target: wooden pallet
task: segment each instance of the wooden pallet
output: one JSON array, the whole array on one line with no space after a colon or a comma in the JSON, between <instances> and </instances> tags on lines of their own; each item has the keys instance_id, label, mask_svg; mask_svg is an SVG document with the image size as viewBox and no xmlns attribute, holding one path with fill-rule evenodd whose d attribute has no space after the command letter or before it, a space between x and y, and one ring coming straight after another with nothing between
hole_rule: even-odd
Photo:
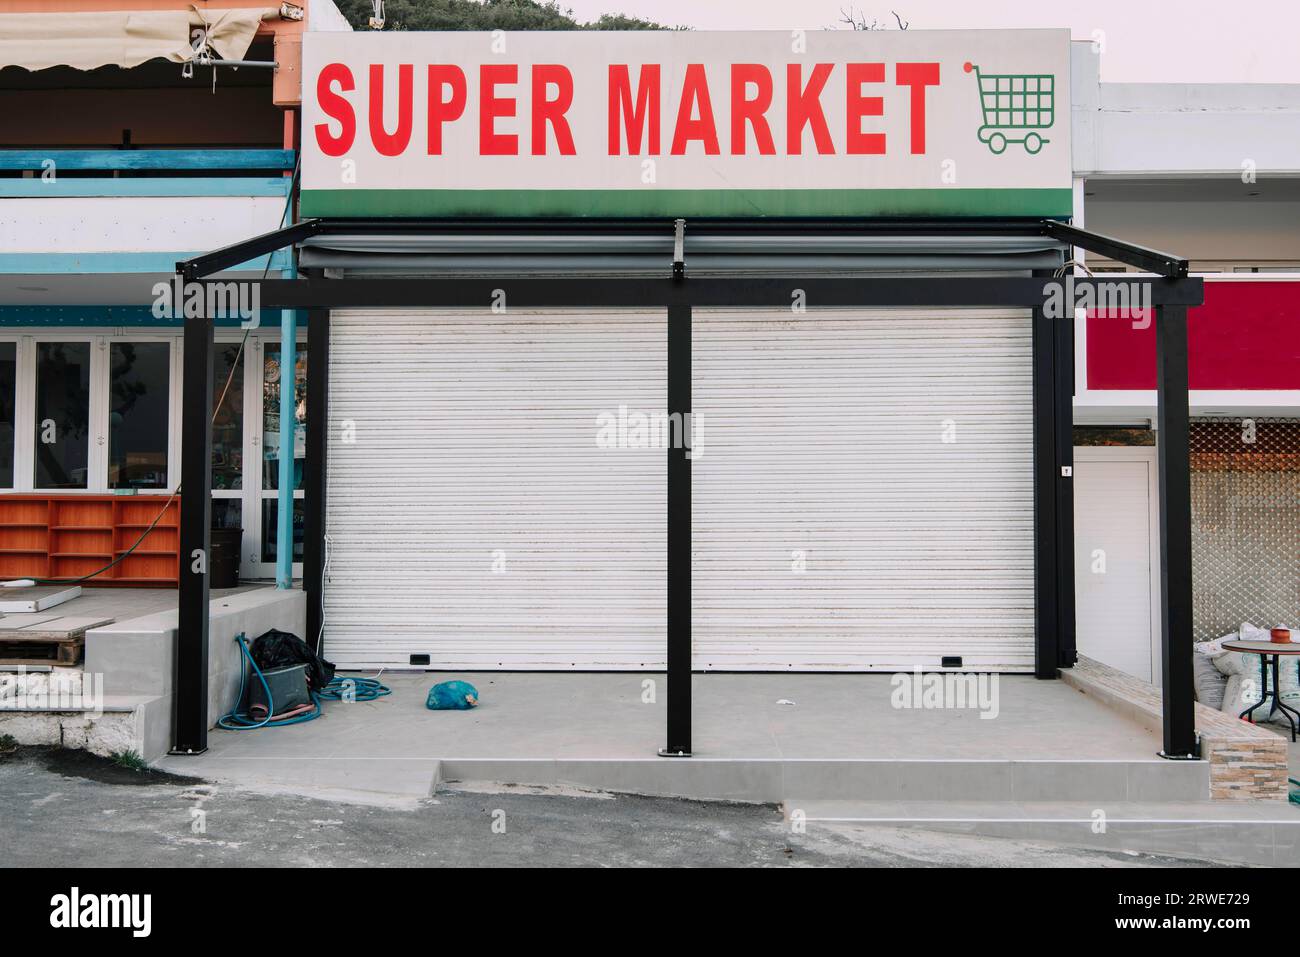
<instances>
[{"instance_id":1,"label":"wooden pallet","mask_svg":"<svg viewBox=\"0 0 1300 957\"><path fill-rule=\"evenodd\" d=\"M0 666L44 665L73 666L81 661L86 632L90 629L112 623L113 618L62 617L45 614L11 615L0 618Z\"/></svg>"}]
</instances>

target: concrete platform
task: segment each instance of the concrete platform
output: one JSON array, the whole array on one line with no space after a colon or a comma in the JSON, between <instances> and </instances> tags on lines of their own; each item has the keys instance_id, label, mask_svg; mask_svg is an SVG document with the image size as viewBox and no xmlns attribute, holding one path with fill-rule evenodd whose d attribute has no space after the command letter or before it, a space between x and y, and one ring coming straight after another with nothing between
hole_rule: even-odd
<instances>
[{"instance_id":1,"label":"concrete platform","mask_svg":"<svg viewBox=\"0 0 1300 957\"><path fill-rule=\"evenodd\" d=\"M1169 762L1158 758L1158 737L1063 684L1021 676L1001 676L998 716L984 720L976 710L894 708L890 675L697 675L694 680L694 758L657 758L664 741L664 687L662 675L564 674L463 674L480 689L482 705L469 712L429 712L423 705L429 686L452 675L399 673L382 676L394 695L371 703L326 703L323 718L306 724L247 732L211 732L207 754L160 761L165 769L272 791L420 799L449 782L474 780L587 788L695 798L777 803L792 797L822 800L1023 800L1195 801L1209 796L1206 762ZM655 685L656 699L647 703L647 681Z\"/></svg>"}]
</instances>

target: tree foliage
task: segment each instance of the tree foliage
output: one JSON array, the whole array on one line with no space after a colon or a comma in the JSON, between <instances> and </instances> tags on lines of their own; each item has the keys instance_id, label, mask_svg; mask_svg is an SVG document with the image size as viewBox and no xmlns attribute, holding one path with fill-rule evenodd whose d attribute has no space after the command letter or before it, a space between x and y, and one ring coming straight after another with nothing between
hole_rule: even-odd
<instances>
[{"instance_id":1,"label":"tree foliage","mask_svg":"<svg viewBox=\"0 0 1300 957\"><path fill-rule=\"evenodd\" d=\"M621 14L605 14L593 23L579 23L570 10L562 8L556 0L422 0L385 0L385 30L489 31L562 30L656 30L667 28L657 23ZM368 22L373 13L371 0L336 0L337 6L356 30L369 30Z\"/></svg>"}]
</instances>

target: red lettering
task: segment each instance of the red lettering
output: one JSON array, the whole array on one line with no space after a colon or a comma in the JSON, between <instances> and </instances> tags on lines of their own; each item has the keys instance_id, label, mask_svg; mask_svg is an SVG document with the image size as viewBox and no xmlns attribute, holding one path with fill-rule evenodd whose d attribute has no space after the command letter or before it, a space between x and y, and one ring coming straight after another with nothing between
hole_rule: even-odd
<instances>
[{"instance_id":1,"label":"red lettering","mask_svg":"<svg viewBox=\"0 0 1300 957\"><path fill-rule=\"evenodd\" d=\"M940 65L935 62L928 63L897 63L896 68L896 85L910 87L910 153L923 155L926 151L926 98L925 87L938 85L940 81Z\"/></svg>"},{"instance_id":2,"label":"red lettering","mask_svg":"<svg viewBox=\"0 0 1300 957\"><path fill-rule=\"evenodd\" d=\"M636 104L633 109L629 69L626 64L611 64L608 69L608 151L610 156L619 155L621 141L625 134L629 155L640 155L643 140L648 139L648 153L654 156L660 153L660 66L656 64L641 65L639 74Z\"/></svg>"},{"instance_id":3,"label":"red lettering","mask_svg":"<svg viewBox=\"0 0 1300 957\"><path fill-rule=\"evenodd\" d=\"M771 104L773 93L773 82L771 74L767 67L757 64L733 64L731 70L731 151L733 155L744 155L746 151L746 122L752 126L760 155L773 155L775 151L772 135L765 114ZM746 97L750 83L757 87L755 99L751 100Z\"/></svg>"},{"instance_id":4,"label":"red lettering","mask_svg":"<svg viewBox=\"0 0 1300 957\"><path fill-rule=\"evenodd\" d=\"M806 88L801 86L801 66L797 64L787 64L787 154L802 155L802 134L805 125L811 125L817 152L821 154L834 154L835 150L820 102L820 96L832 70L832 64L820 63L815 65Z\"/></svg>"},{"instance_id":5,"label":"red lettering","mask_svg":"<svg viewBox=\"0 0 1300 957\"><path fill-rule=\"evenodd\" d=\"M886 152L886 138L884 133L862 133L862 117L883 115L883 98L862 96L862 83L879 83L885 81L885 65L881 63L848 63L846 67L847 84L846 97L846 117L847 123L846 154L880 155Z\"/></svg>"},{"instance_id":6,"label":"red lettering","mask_svg":"<svg viewBox=\"0 0 1300 957\"><path fill-rule=\"evenodd\" d=\"M567 67L561 65L535 64L532 68L531 138L533 155L543 155L546 151L546 124L550 123L554 131L560 155L575 155L575 150L571 130L564 114L573 102L573 78ZM554 84L558 90L555 100L546 99L547 86Z\"/></svg>"},{"instance_id":7,"label":"red lettering","mask_svg":"<svg viewBox=\"0 0 1300 957\"><path fill-rule=\"evenodd\" d=\"M706 155L717 155L720 151L715 121L703 64L690 64L686 67L682 95L679 105L671 151L671 155L684 155L688 141L697 140L703 142ZM699 119L692 119L698 105Z\"/></svg>"},{"instance_id":8,"label":"red lettering","mask_svg":"<svg viewBox=\"0 0 1300 957\"><path fill-rule=\"evenodd\" d=\"M443 150L443 123L458 120L463 114L467 99L467 82L463 71L459 66L434 64L428 67L428 116L427 149L429 155L441 155ZM443 91L446 87L450 89L450 99L443 99Z\"/></svg>"},{"instance_id":9,"label":"red lettering","mask_svg":"<svg viewBox=\"0 0 1300 957\"><path fill-rule=\"evenodd\" d=\"M404 151L410 140L413 116L413 65L401 64L398 68L398 114L396 131L390 134L385 130L383 116L384 94L383 65L371 64L369 71L369 126L372 143L381 155L396 156Z\"/></svg>"},{"instance_id":10,"label":"red lettering","mask_svg":"<svg viewBox=\"0 0 1300 957\"><path fill-rule=\"evenodd\" d=\"M355 89L354 79L349 67L340 63L330 63L323 68L318 77L316 97L318 103L325 114L339 124L341 133L337 136L332 135L328 123L319 123L314 128L318 145L326 156L342 156L350 150L355 138L356 126L355 113L349 101L331 88L337 83L341 92L349 92Z\"/></svg>"},{"instance_id":11,"label":"red lettering","mask_svg":"<svg viewBox=\"0 0 1300 957\"><path fill-rule=\"evenodd\" d=\"M498 98L495 92L497 84L516 84L518 77L518 67L514 64L481 64L480 68L479 119L479 155L518 155L518 136L514 134L500 134L495 132L495 121L497 117L512 117L516 115L516 100L512 97Z\"/></svg>"}]
</instances>

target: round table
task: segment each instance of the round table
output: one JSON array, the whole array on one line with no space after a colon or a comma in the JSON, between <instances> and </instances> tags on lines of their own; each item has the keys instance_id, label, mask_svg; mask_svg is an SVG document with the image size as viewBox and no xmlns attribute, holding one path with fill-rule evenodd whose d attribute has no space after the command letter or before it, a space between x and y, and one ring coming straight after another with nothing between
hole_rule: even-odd
<instances>
[{"instance_id":1,"label":"round table","mask_svg":"<svg viewBox=\"0 0 1300 957\"><path fill-rule=\"evenodd\" d=\"M1300 656L1300 642L1251 641L1238 639L1223 641L1220 646L1226 651L1260 655L1261 676L1264 691L1260 702L1242 712L1239 717L1245 719L1248 715L1253 724L1254 718L1253 712L1264 704L1271 697L1274 703L1268 713L1270 717L1280 709L1290 725L1292 742L1297 741L1297 723L1292 718L1300 719L1300 713L1281 703L1279 695L1279 663L1282 656ZM1269 678L1267 657L1271 657L1271 682Z\"/></svg>"}]
</instances>

